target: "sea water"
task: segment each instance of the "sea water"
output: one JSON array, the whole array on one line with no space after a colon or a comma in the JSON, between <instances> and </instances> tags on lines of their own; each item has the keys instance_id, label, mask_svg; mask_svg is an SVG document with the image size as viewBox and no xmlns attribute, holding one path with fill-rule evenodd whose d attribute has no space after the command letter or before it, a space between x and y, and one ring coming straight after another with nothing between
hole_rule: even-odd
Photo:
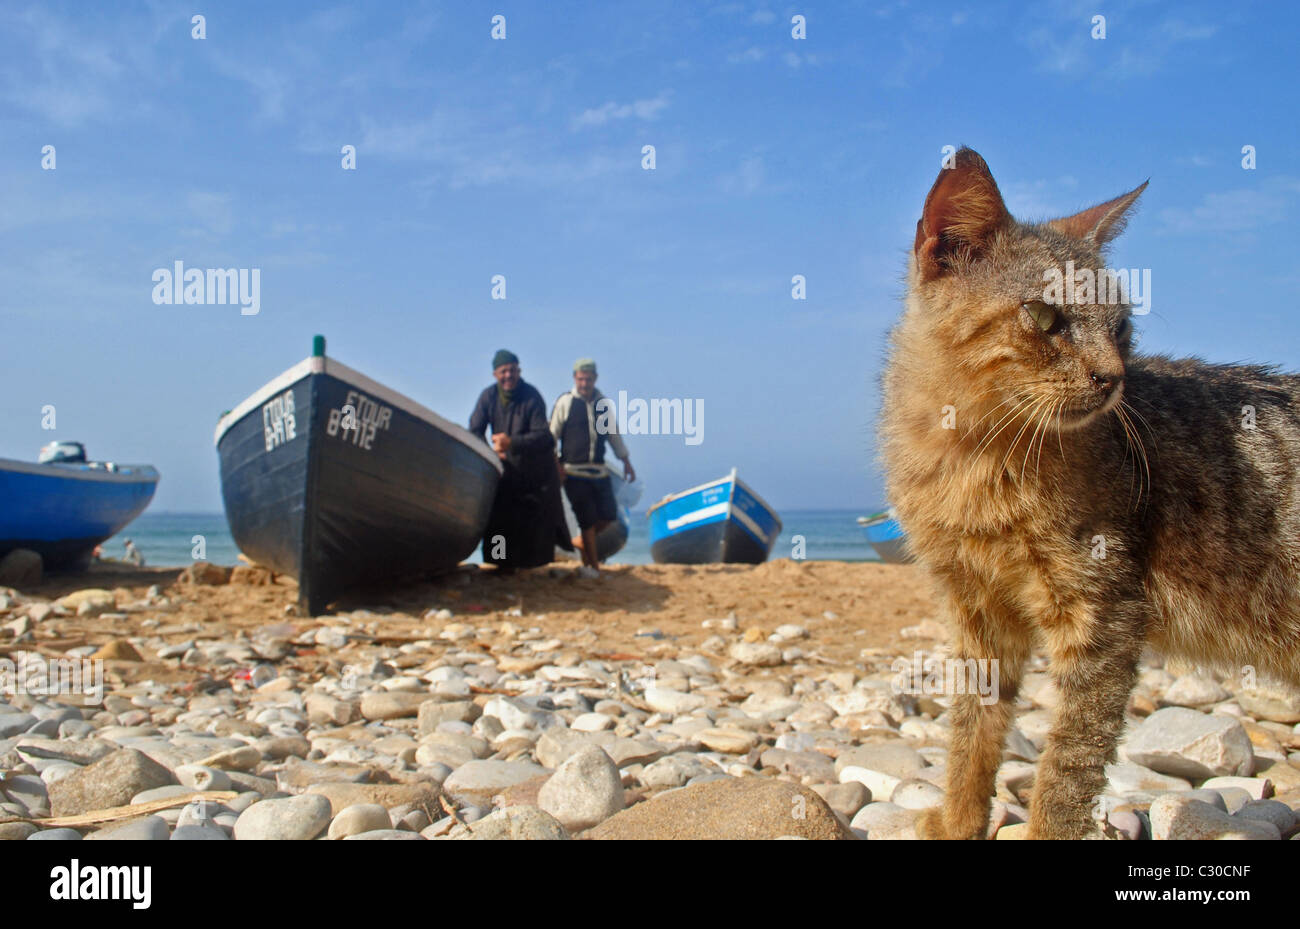
<instances>
[{"instance_id":1,"label":"sea water","mask_svg":"<svg viewBox=\"0 0 1300 929\"><path fill-rule=\"evenodd\" d=\"M103 546L104 556L116 559L124 558L124 539L131 538L150 566L183 566L199 559L226 565L236 564L238 551L223 514L145 513ZM879 560L855 520L865 511L851 510L792 510L781 513L783 527L770 556L775 559L801 556L808 560L863 561ZM644 512L632 513L629 539L626 547L610 560L610 564L651 564L649 525ZM477 549L468 561L481 562L481 553ZM797 536L802 536L802 552L799 548Z\"/></svg>"}]
</instances>

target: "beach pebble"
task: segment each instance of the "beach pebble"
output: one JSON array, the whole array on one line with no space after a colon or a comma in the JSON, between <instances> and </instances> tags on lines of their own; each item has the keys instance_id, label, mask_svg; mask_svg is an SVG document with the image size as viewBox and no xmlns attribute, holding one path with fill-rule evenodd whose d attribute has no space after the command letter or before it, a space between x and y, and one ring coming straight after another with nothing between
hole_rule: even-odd
<instances>
[{"instance_id":1,"label":"beach pebble","mask_svg":"<svg viewBox=\"0 0 1300 929\"><path fill-rule=\"evenodd\" d=\"M175 783L172 772L146 755L132 748L123 748L114 751L80 770L48 785L52 812L56 816L74 815L128 804L134 796L142 791Z\"/></svg>"},{"instance_id":2,"label":"beach pebble","mask_svg":"<svg viewBox=\"0 0 1300 929\"><path fill-rule=\"evenodd\" d=\"M1119 795L1141 791L1179 791L1191 789L1191 784L1185 779L1160 773L1144 766L1130 762L1122 762L1106 765L1104 770L1108 780L1108 788Z\"/></svg>"},{"instance_id":3,"label":"beach pebble","mask_svg":"<svg viewBox=\"0 0 1300 929\"><path fill-rule=\"evenodd\" d=\"M331 805L329 799L318 794L304 794L287 798L263 800L248 807L238 818L234 831L236 840L285 840L314 838L328 827L331 817Z\"/></svg>"},{"instance_id":4,"label":"beach pebble","mask_svg":"<svg viewBox=\"0 0 1300 929\"><path fill-rule=\"evenodd\" d=\"M1300 816L1287 804L1271 799L1253 800L1245 804L1233 814L1233 818L1255 820L1269 822L1276 826L1283 836L1288 835L1300 822Z\"/></svg>"},{"instance_id":5,"label":"beach pebble","mask_svg":"<svg viewBox=\"0 0 1300 929\"><path fill-rule=\"evenodd\" d=\"M691 694L668 688L653 685L646 688L644 695L645 702L656 712L671 716L682 715L705 706L707 701L697 694Z\"/></svg>"},{"instance_id":6,"label":"beach pebble","mask_svg":"<svg viewBox=\"0 0 1300 929\"><path fill-rule=\"evenodd\" d=\"M868 839L886 839L903 836L913 833L915 821L919 811L906 809L889 802L875 802L864 805L854 816L851 821L852 829L865 831Z\"/></svg>"},{"instance_id":7,"label":"beach pebble","mask_svg":"<svg viewBox=\"0 0 1300 929\"><path fill-rule=\"evenodd\" d=\"M759 740L756 733L734 729L710 727L702 729L694 734L694 738L707 748L711 750L728 754L746 754L757 745Z\"/></svg>"},{"instance_id":8,"label":"beach pebble","mask_svg":"<svg viewBox=\"0 0 1300 929\"><path fill-rule=\"evenodd\" d=\"M7 739L24 733L38 722L37 718L31 714L19 712L5 712L0 714L0 739Z\"/></svg>"},{"instance_id":9,"label":"beach pebble","mask_svg":"<svg viewBox=\"0 0 1300 929\"><path fill-rule=\"evenodd\" d=\"M340 811L333 819L329 826L328 835L329 839L339 839L377 830L390 830L393 826L388 810L377 804L355 804Z\"/></svg>"},{"instance_id":10,"label":"beach pebble","mask_svg":"<svg viewBox=\"0 0 1300 929\"><path fill-rule=\"evenodd\" d=\"M34 824L23 822L6 822L0 824L0 841L24 840L37 831L38 827Z\"/></svg>"},{"instance_id":11,"label":"beach pebble","mask_svg":"<svg viewBox=\"0 0 1300 929\"><path fill-rule=\"evenodd\" d=\"M445 790L452 793L493 794L547 772L540 766L527 761L473 760L453 771L443 784Z\"/></svg>"},{"instance_id":12,"label":"beach pebble","mask_svg":"<svg viewBox=\"0 0 1300 929\"><path fill-rule=\"evenodd\" d=\"M812 789L825 799L828 805L835 811L850 820L865 806L872 801L871 792L862 784L855 781L845 783L829 783L813 784Z\"/></svg>"},{"instance_id":13,"label":"beach pebble","mask_svg":"<svg viewBox=\"0 0 1300 929\"><path fill-rule=\"evenodd\" d=\"M575 718L571 724L572 729L583 732L596 732L613 728L617 722L613 716L598 711L582 714Z\"/></svg>"},{"instance_id":14,"label":"beach pebble","mask_svg":"<svg viewBox=\"0 0 1300 929\"><path fill-rule=\"evenodd\" d=\"M732 645L729 651L730 657L743 665L760 666L768 667L780 665L783 661L781 648L766 642L741 642Z\"/></svg>"},{"instance_id":15,"label":"beach pebble","mask_svg":"<svg viewBox=\"0 0 1300 929\"><path fill-rule=\"evenodd\" d=\"M195 764L193 765L180 765L174 769L174 774L177 780L183 785L199 791L226 791L231 789L231 782L228 775L223 771L216 768Z\"/></svg>"},{"instance_id":16,"label":"beach pebble","mask_svg":"<svg viewBox=\"0 0 1300 929\"><path fill-rule=\"evenodd\" d=\"M1271 822L1231 816L1211 805L1188 797L1187 793L1173 793L1160 796L1152 804L1149 812L1153 839L1160 840L1200 839L1280 839L1281 833L1277 826Z\"/></svg>"},{"instance_id":17,"label":"beach pebble","mask_svg":"<svg viewBox=\"0 0 1300 929\"><path fill-rule=\"evenodd\" d=\"M164 841L170 839L170 827L164 819L157 815L150 815L138 820L114 827L107 827L89 834L85 838L95 840L131 840Z\"/></svg>"},{"instance_id":18,"label":"beach pebble","mask_svg":"<svg viewBox=\"0 0 1300 929\"><path fill-rule=\"evenodd\" d=\"M666 791L647 801L633 805L585 833L585 839L770 839L790 835L813 839L847 839L853 836L821 797L810 789L778 780L761 777L730 777L723 776L676 790Z\"/></svg>"},{"instance_id":19,"label":"beach pebble","mask_svg":"<svg viewBox=\"0 0 1300 929\"><path fill-rule=\"evenodd\" d=\"M942 805L944 793L941 788L927 781L916 779L909 779L901 781L890 796L890 802L904 809L915 810L923 810Z\"/></svg>"},{"instance_id":20,"label":"beach pebble","mask_svg":"<svg viewBox=\"0 0 1300 929\"><path fill-rule=\"evenodd\" d=\"M841 783L856 781L868 789L873 797L891 797L894 791L903 780L899 777L854 765L848 765L840 770L839 779Z\"/></svg>"},{"instance_id":21,"label":"beach pebble","mask_svg":"<svg viewBox=\"0 0 1300 929\"><path fill-rule=\"evenodd\" d=\"M618 769L608 755L598 747L592 746L581 750L568 758L542 786L537 797L537 806L552 815L571 833L588 829L623 809L625 804L624 790Z\"/></svg>"},{"instance_id":22,"label":"beach pebble","mask_svg":"<svg viewBox=\"0 0 1300 929\"><path fill-rule=\"evenodd\" d=\"M1121 752L1129 761L1172 776L1196 780L1223 775L1249 776L1254 766L1253 749L1250 740L1240 722L1230 717L1203 714L1194 710L1180 707L1169 707L1152 714L1129 736Z\"/></svg>"},{"instance_id":23,"label":"beach pebble","mask_svg":"<svg viewBox=\"0 0 1300 929\"><path fill-rule=\"evenodd\" d=\"M1142 819L1134 812L1130 810L1112 810L1107 815L1107 820L1110 825L1118 834L1121 838L1134 841L1142 838L1144 830Z\"/></svg>"},{"instance_id":24,"label":"beach pebble","mask_svg":"<svg viewBox=\"0 0 1300 929\"><path fill-rule=\"evenodd\" d=\"M568 840L570 836L559 821L545 811L533 806L519 805L497 811L468 825L455 825L449 831L449 837L458 840Z\"/></svg>"},{"instance_id":25,"label":"beach pebble","mask_svg":"<svg viewBox=\"0 0 1300 929\"><path fill-rule=\"evenodd\" d=\"M1201 675L1186 675L1176 679L1164 692L1162 702L1168 705L1192 708L1200 708L1228 699L1230 695L1227 690L1212 679Z\"/></svg>"},{"instance_id":26,"label":"beach pebble","mask_svg":"<svg viewBox=\"0 0 1300 929\"><path fill-rule=\"evenodd\" d=\"M38 840L82 840L82 836L77 830L69 828L55 828L40 831L33 833L27 837L27 841Z\"/></svg>"},{"instance_id":27,"label":"beach pebble","mask_svg":"<svg viewBox=\"0 0 1300 929\"><path fill-rule=\"evenodd\" d=\"M1235 697L1243 709L1259 720L1266 720L1279 723L1294 724L1300 723L1300 690L1276 684L1260 682L1254 687L1241 690Z\"/></svg>"},{"instance_id":28,"label":"beach pebble","mask_svg":"<svg viewBox=\"0 0 1300 929\"><path fill-rule=\"evenodd\" d=\"M230 841L230 836L227 831L215 822L207 822L194 824L178 825L171 831L170 841Z\"/></svg>"}]
</instances>

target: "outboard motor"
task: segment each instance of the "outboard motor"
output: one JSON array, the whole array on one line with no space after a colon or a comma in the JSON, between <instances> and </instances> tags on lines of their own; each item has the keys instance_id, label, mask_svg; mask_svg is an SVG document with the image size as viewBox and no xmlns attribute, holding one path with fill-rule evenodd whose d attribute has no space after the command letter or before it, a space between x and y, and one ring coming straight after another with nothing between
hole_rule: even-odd
<instances>
[{"instance_id":1,"label":"outboard motor","mask_svg":"<svg viewBox=\"0 0 1300 929\"><path fill-rule=\"evenodd\" d=\"M83 444L78 442L59 442L55 441L48 444L40 450L38 462L43 464L60 462L81 463L86 462L86 454Z\"/></svg>"}]
</instances>

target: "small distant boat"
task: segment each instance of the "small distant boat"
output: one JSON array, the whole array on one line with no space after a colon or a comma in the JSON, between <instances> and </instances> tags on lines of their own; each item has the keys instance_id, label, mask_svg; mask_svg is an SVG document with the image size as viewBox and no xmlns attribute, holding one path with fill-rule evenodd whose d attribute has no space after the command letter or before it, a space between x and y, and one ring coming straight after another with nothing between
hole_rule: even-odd
<instances>
[{"instance_id":1,"label":"small distant boat","mask_svg":"<svg viewBox=\"0 0 1300 929\"><path fill-rule=\"evenodd\" d=\"M766 560L782 528L782 522L773 509L737 477L734 468L728 476L664 498L646 512L650 521L651 551L654 562L691 564L712 563L742 563L759 564Z\"/></svg>"},{"instance_id":2,"label":"small distant boat","mask_svg":"<svg viewBox=\"0 0 1300 929\"><path fill-rule=\"evenodd\" d=\"M312 356L284 372L221 418L215 432L226 515L235 544L255 562L298 579L300 605L313 616L321 612L336 595L356 586L451 570L476 548L487 524L503 465L483 440L412 400L325 355L324 337L316 336Z\"/></svg>"},{"instance_id":3,"label":"small distant boat","mask_svg":"<svg viewBox=\"0 0 1300 929\"><path fill-rule=\"evenodd\" d=\"M600 561L606 561L625 547L630 533L630 511L640 499L644 485L641 481L629 484L618 474L611 470L609 477L618 512L617 519L597 535L597 556ZM562 494L566 526L570 538L577 538L580 534L578 523L566 496ZM556 546L556 560L570 560L579 557L579 553L567 551Z\"/></svg>"},{"instance_id":4,"label":"small distant boat","mask_svg":"<svg viewBox=\"0 0 1300 929\"><path fill-rule=\"evenodd\" d=\"M906 536L901 526L897 521L892 509L868 516L860 517L856 520L863 529L870 544L884 562L901 564L913 562L914 558L906 544Z\"/></svg>"},{"instance_id":5,"label":"small distant boat","mask_svg":"<svg viewBox=\"0 0 1300 929\"><path fill-rule=\"evenodd\" d=\"M85 567L97 546L118 532L139 515L152 501L160 475L155 468L148 465L127 465L86 460L84 446L76 442L56 442L42 449L38 464L0 458L0 557L15 549L24 548L41 554L46 569Z\"/></svg>"}]
</instances>

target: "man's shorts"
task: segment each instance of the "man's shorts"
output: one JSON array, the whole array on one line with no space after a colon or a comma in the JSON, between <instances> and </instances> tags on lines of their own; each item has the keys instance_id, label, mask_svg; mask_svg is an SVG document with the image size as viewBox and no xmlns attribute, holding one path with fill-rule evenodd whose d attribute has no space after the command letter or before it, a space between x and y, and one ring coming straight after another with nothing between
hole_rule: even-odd
<instances>
[{"instance_id":1,"label":"man's shorts","mask_svg":"<svg viewBox=\"0 0 1300 929\"><path fill-rule=\"evenodd\" d=\"M593 479L568 475L563 484L565 492L581 529L592 528L602 522L611 522L617 519L617 506L613 495L611 483L608 477Z\"/></svg>"}]
</instances>

